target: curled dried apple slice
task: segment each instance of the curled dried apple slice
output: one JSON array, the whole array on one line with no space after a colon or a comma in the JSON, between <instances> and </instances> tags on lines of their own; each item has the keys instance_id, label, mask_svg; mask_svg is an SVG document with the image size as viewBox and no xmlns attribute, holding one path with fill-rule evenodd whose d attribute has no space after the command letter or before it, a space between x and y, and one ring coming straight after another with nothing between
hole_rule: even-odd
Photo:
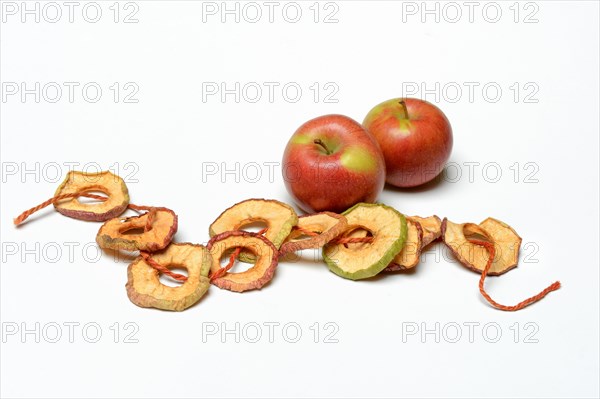
<instances>
[{"instance_id":1,"label":"curled dried apple slice","mask_svg":"<svg viewBox=\"0 0 600 399\"><path fill-rule=\"evenodd\" d=\"M128 266L128 281L126 285L128 298L135 304L141 307L149 307L174 311L182 311L196 303L208 290L210 283L208 276L212 260L208 250L204 246L187 243L172 243L162 251L152 254L152 259L167 268L182 267L187 270L187 278L181 286L172 287L162 284L159 279L159 272L145 261L143 257L139 257Z\"/></svg>"},{"instance_id":2,"label":"curled dried apple slice","mask_svg":"<svg viewBox=\"0 0 600 399\"><path fill-rule=\"evenodd\" d=\"M522 239L511 226L499 220L489 217L478 225L485 231L496 246L496 256L491 267L492 270L500 270L504 268L507 271L517 266ZM492 273L487 273L492 275Z\"/></svg>"},{"instance_id":3,"label":"curled dried apple slice","mask_svg":"<svg viewBox=\"0 0 600 399\"><path fill-rule=\"evenodd\" d=\"M178 219L176 214L171 209L157 207L142 215L123 219L115 218L107 221L100 228L97 234L96 241L101 248L106 249L134 251L143 251L154 252L165 248L171 241L178 228ZM148 226L149 218L151 223Z\"/></svg>"},{"instance_id":4,"label":"curled dried apple slice","mask_svg":"<svg viewBox=\"0 0 600 399\"><path fill-rule=\"evenodd\" d=\"M391 263L383 270L387 272L406 270L415 267L419 262L420 257L423 244L423 229L419 223L414 221L410 218L407 218L407 237L403 248L399 254L395 256Z\"/></svg>"},{"instance_id":5,"label":"curled dried apple slice","mask_svg":"<svg viewBox=\"0 0 600 399\"><path fill-rule=\"evenodd\" d=\"M244 226L256 222L262 222L266 224L267 229L264 235L268 240L272 242L276 249L280 248L283 242L290 233L292 229L298 222L298 218L293 208L286 204L276 200L256 199L249 199L236 204L224 211L209 227L209 235L212 237L224 232L236 230L242 230ZM240 260L254 263L255 257L247 251L243 251L240 255Z\"/></svg>"},{"instance_id":6,"label":"curled dried apple slice","mask_svg":"<svg viewBox=\"0 0 600 399\"><path fill-rule=\"evenodd\" d=\"M305 249L314 248L319 248L339 235L347 228L347 221L344 216L331 212L321 212L318 213L300 216L298 219L298 223L293 229L282 245L280 251L280 256L293 252Z\"/></svg>"},{"instance_id":7,"label":"curled dried apple slice","mask_svg":"<svg viewBox=\"0 0 600 399\"><path fill-rule=\"evenodd\" d=\"M382 271L403 248L407 233L407 226L405 217L393 208L382 204L375 204L359 203L343 213L347 220L349 228L346 232L363 236L368 233L373 236L371 242L355 244L343 244L335 240L325 245L323 249L323 257L330 270L334 273L342 277L354 280L372 277ZM355 233L358 228L359 233Z\"/></svg>"},{"instance_id":8,"label":"curled dried apple slice","mask_svg":"<svg viewBox=\"0 0 600 399\"><path fill-rule=\"evenodd\" d=\"M408 215L407 219L420 224L423 230L422 247L424 247L428 245L432 242L438 239L441 235L441 226L442 220L436 215L427 217L409 216Z\"/></svg>"},{"instance_id":9,"label":"curled dried apple slice","mask_svg":"<svg viewBox=\"0 0 600 399\"><path fill-rule=\"evenodd\" d=\"M492 275L500 275L516 267L518 263L519 251L522 239L510 226L493 218L489 218L478 225L470 223L460 224L453 223L446 219L442 223L442 238L444 242L463 265L472 270L479 273L483 272L489 259L489 252L484 246L475 244L471 241L485 242L493 244L495 249L495 256L487 274Z\"/></svg>"},{"instance_id":10,"label":"curled dried apple slice","mask_svg":"<svg viewBox=\"0 0 600 399\"><path fill-rule=\"evenodd\" d=\"M87 203L80 202L78 198L72 198L56 201L54 205L57 211L66 216L81 220L92 221L105 221L116 217L123 213L127 207L129 202L129 197L128 190L122 178L108 171L96 173L87 173L79 171L70 171L65 179L61 184L56 191L55 196L67 194L92 192L97 191L101 192L107 195L107 199L101 202Z\"/></svg>"},{"instance_id":11,"label":"curled dried apple slice","mask_svg":"<svg viewBox=\"0 0 600 399\"><path fill-rule=\"evenodd\" d=\"M521 243L521 237L508 225L494 218L489 218L477 225L471 223L461 224L456 224L445 219L442 223L442 236L443 240L461 262L470 269L481 273L479 284L479 290L482 296L495 308L505 311L518 311L542 299L551 292L561 288L561 283L556 281L537 294L511 306L504 305L495 301L485 290L485 280L488 275L500 275L517 266L519 251Z\"/></svg>"},{"instance_id":12,"label":"curled dried apple slice","mask_svg":"<svg viewBox=\"0 0 600 399\"><path fill-rule=\"evenodd\" d=\"M228 250L236 248L243 248L247 250L254 256L255 260L254 265L246 271L237 273L231 272L225 273L222 277L214 278L211 282L218 287L224 289L237 292L242 292L256 289L260 289L272 279L278 263L278 258L279 252L272 242L259 234L242 231L229 231L215 235L208 243L207 248L212 258L212 263L211 272L213 275L217 273L221 270L220 261L222 257Z\"/></svg>"}]
</instances>

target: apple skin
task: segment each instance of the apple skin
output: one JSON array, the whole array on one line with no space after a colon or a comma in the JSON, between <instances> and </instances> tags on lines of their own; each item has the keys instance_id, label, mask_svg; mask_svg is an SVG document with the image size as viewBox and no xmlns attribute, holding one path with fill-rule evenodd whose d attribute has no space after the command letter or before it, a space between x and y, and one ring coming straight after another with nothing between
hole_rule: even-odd
<instances>
[{"instance_id":1,"label":"apple skin","mask_svg":"<svg viewBox=\"0 0 600 399\"><path fill-rule=\"evenodd\" d=\"M453 143L453 137L451 125L442 111L434 105L424 100L409 98L396 98L381 103L373 108L366 116L363 125L377 140L384 155L386 167L386 180L389 184L403 188L419 186L432 180L442 171L451 154ZM406 105L408 120L406 116L401 101Z\"/></svg>"},{"instance_id":2,"label":"apple skin","mask_svg":"<svg viewBox=\"0 0 600 399\"><path fill-rule=\"evenodd\" d=\"M360 123L346 116L333 114L321 116L311 120L299 127L289 140L284 153L282 163L282 172L286 188L299 207L306 212L330 211L339 213L360 202L374 202L382 190L385 183L385 162L377 142ZM321 140L324 146L317 144L314 140Z\"/></svg>"}]
</instances>

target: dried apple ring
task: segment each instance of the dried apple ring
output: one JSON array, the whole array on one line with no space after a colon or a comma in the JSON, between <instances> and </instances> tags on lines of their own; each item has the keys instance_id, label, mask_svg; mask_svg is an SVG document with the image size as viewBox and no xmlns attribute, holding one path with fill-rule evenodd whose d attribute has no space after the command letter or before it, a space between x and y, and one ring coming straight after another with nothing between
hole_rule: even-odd
<instances>
[{"instance_id":1,"label":"dried apple ring","mask_svg":"<svg viewBox=\"0 0 600 399\"><path fill-rule=\"evenodd\" d=\"M444 242L463 265L476 272L480 273L484 270L489 259L489 251L483 246L475 244L473 240L492 243L495 248L495 256L487 275L500 275L516 267L518 263L519 251L522 239L510 226L493 218L489 218L478 225L470 223L460 224L453 223L446 219L442 223L442 238Z\"/></svg>"},{"instance_id":2,"label":"dried apple ring","mask_svg":"<svg viewBox=\"0 0 600 399\"><path fill-rule=\"evenodd\" d=\"M373 237L371 242L367 243L345 245L334 240L323 247L323 258L332 272L342 277L354 280L368 278L377 274L387 267L392 260L403 248L407 233L407 225L405 217L393 208L382 204L374 204L360 203L341 214L347 218L350 233L358 228L369 232Z\"/></svg>"},{"instance_id":3,"label":"dried apple ring","mask_svg":"<svg viewBox=\"0 0 600 399\"><path fill-rule=\"evenodd\" d=\"M470 223L462 224L456 224L444 219L442 223L442 238L444 242L451 250L462 264L472 270L482 274L479 281L479 290L481 294L493 307L505 311L518 311L542 299L551 292L561 288L561 283L556 281L537 294L511 306L504 305L495 301L486 291L484 286L486 277L490 275L501 275L517 266L520 246L522 239L510 226L494 218L488 218L478 225Z\"/></svg>"},{"instance_id":4,"label":"dried apple ring","mask_svg":"<svg viewBox=\"0 0 600 399\"><path fill-rule=\"evenodd\" d=\"M65 179L61 184L56 191L55 196L67 194L92 192L93 191L99 191L107 195L107 199L101 202L87 203L80 202L78 198L73 198L56 201L54 205L57 211L66 216L81 220L90 221L105 221L116 217L122 214L129 204L129 197L128 190L122 178L108 171L96 173L87 173L79 171L70 171Z\"/></svg>"},{"instance_id":5,"label":"dried apple ring","mask_svg":"<svg viewBox=\"0 0 600 399\"><path fill-rule=\"evenodd\" d=\"M345 231L347 226L347 221L344 216L331 212L322 212L318 213L305 215L298 217L298 223L293 229L280 248L280 256L284 256L285 254L305 249L321 247ZM308 234L310 238L301 238Z\"/></svg>"},{"instance_id":6,"label":"dried apple ring","mask_svg":"<svg viewBox=\"0 0 600 399\"><path fill-rule=\"evenodd\" d=\"M427 217L409 216L408 215L407 219L420 224L423 230L422 247L424 247L428 245L432 242L438 239L441 235L441 226L442 220L436 215Z\"/></svg>"},{"instance_id":7,"label":"dried apple ring","mask_svg":"<svg viewBox=\"0 0 600 399\"><path fill-rule=\"evenodd\" d=\"M209 235L212 237L224 232L236 230L240 230L245 226L254 222L262 222L266 224L267 230L264 235L278 250L283 242L290 233L292 229L298 222L298 218L293 208L286 204L276 200L256 199L249 199L236 204L224 211L209 227ZM250 262L254 262L254 256L246 251L243 251L240 255L240 260Z\"/></svg>"},{"instance_id":8,"label":"dried apple ring","mask_svg":"<svg viewBox=\"0 0 600 399\"><path fill-rule=\"evenodd\" d=\"M391 263L383 270L387 272L406 270L410 269L416 266L419 262L422 248L423 248L423 232L424 230L418 222L413 221L409 216L407 219L407 236L405 244L403 248L399 254L395 256Z\"/></svg>"},{"instance_id":9,"label":"dried apple ring","mask_svg":"<svg viewBox=\"0 0 600 399\"><path fill-rule=\"evenodd\" d=\"M172 210L161 207L155 207L151 211L139 216L122 219L116 218L107 221L100 228L97 234L96 241L101 248L106 249L134 251L143 251L154 252L165 248L171 241L178 228L178 219L176 214ZM146 232L148 220L152 216L150 227ZM139 233L130 233L141 229Z\"/></svg>"},{"instance_id":10,"label":"dried apple ring","mask_svg":"<svg viewBox=\"0 0 600 399\"><path fill-rule=\"evenodd\" d=\"M516 267L518 263L520 247L522 242L522 239L513 228L505 223L493 218L489 217L479 224L479 225L488 235L494 243L496 247L496 256L490 270L504 270L504 272ZM492 276L493 274L488 272Z\"/></svg>"},{"instance_id":11,"label":"dried apple ring","mask_svg":"<svg viewBox=\"0 0 600 399\"><path fill-rule=\"evenodd\" d=\"M225 252L234 248L244 248L254 255L255 259L254 265L246 271L238 273L227 272L221 277L216 278L212 280L213 284L220 288L238 292L242 292L255 289L260 289L272 279L278 263L278 251L271 241L259 234L242 231L228 231L214 236L206 245L212 259L211 273L215 274L221 269L220 260Z\"/></svg>"},{"instance_id":12,"label":"dried apple ring","mask_svg":"<svg viewBox=\"0 0 600 399\"><path fill-rule=\"evenodd\" d=\"M186 243L172 243L165 250L152 254L152 259L162 265L169 268L176 267L184 267L187 271L187 279L181 286L172 287L162 284L159 279L159 272L151 266L140 256L129 265L128 270L127 295L132 302L141 307L149 307L174 311L182 311L196 303L207 291L210 285L208 276L211 266L211 257L208 250L201 245Z\"/></svg>"}]
</instances>

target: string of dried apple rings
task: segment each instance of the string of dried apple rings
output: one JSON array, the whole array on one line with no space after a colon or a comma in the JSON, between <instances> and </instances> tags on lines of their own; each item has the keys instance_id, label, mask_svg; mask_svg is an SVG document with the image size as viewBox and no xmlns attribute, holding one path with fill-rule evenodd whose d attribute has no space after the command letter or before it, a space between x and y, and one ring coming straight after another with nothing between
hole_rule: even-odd
<instances>
[{"instance_id":1,"label":"string of dried apple rings","mask_svg":"<svg viewBox=\"0 0 600 399\"><path fill-rule=\"evenodd\" d=\"M323 247L323 256L330 269L340 276L351 279L368 278L382 271L405 270L417 266L423 248L440 237L462 264L481 274L478 287L481 294L494 308L506 311L516 311L538 301L561 286L558 280L538 294L511 306L499 304L484 289L486 276L503 274L517 265L521 239L511 227L491 217L478 225L467 223L460 225L436 217L405 217L394 209L381 204L358 204L340 215L328 212L297 217L292 207L275 200L250 199L230 207L211 224L209 231L212 238L206 246L171 242L178 226L177 214L166 208L130 204L127 187L122 179L110 172L88 173L71 171L53 197L27 210L14 219L14 224L18 226L34 213L50 205L64 215L81 220L105 222L97 234L97 242L102 249L139 251L140 256L131 263L128 269L127 293L131 301L139 306L181 311L191 306L205 294L210 283L221 288L239 292L261 288L272 279L280 257L303 249ZM255 264L245 272L230 273L237 258ZM268 226L255 234L240 230L246 225L256 221L265 222ZM159 274L164 274L184 284L178 287L168 287L158 281ZM118 218L127 208L144 213L134 217ZM172 272L168 266L185 266L188 276ZM220 259L228 250L232 250L227 264L221 268ZM95 199L97 203L81 203L79 197ZM103 192L106 196L95 195L94 191Z\"/></svg>"}]
</instances>

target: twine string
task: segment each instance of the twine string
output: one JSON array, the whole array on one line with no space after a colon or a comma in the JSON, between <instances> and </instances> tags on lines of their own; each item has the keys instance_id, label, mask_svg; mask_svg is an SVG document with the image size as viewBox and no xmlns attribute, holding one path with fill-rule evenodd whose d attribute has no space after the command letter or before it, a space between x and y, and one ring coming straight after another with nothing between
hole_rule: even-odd
<instances>
[{"instance_id":1,"label":"twine string","mask_svg":"<svg viewBox=\"0 0 600 399\"><path fill-rule=\"evenodd\" d=\"M100 201L104 201L108 199L108 197L79 191L79 192L58 195L51 198L45 201L40 204L29 209L25 211L13 220L15 227L19 225L29 217L33 214L43 209L48 206L64 199L80 197L85 197L95 199Z\"/></svg>"},{"instance_id":2,"label":"twine string","mask_svg":"<svg viewBox=\"0 0 600 399\"><path fill-rule=\"evenodd\" d=\"M489 294L485 290L484 283L492 264L496 254L496 252L494 244L486 241L476 240L469 240L472 244L483 246L488 251L489 257L486 265L481 275L479 282L479 290L482 296L494 307L500 310L507 311L518 311L540 300L553 291L557 290L562 286L558 280L536 295L526 299L513 306L509 306L503 305L493 300Z\"/></svg>"},{"instance_id":3,"label":"twine string","mask_svg":"<svg viewBox=\"0 0 600 399\"><path fill-rule=\"evenodd\" d=\"M152 258L150 253L144 251L140 251L140 255L148 265L152 267L160 273L167 275L175 280L180 281L178 282L183 282L187 281L187 276L173 272L168 268L160 264L153 259Z\"/></svg>"}]
</instances>

